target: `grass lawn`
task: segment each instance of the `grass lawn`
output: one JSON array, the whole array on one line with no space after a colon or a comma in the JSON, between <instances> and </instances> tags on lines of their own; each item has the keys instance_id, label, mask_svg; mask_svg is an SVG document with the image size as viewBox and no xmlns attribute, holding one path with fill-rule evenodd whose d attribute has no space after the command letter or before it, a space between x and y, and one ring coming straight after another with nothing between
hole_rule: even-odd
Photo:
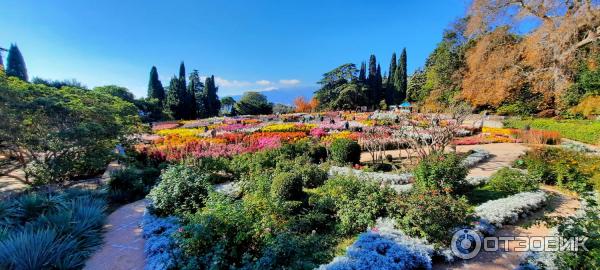
<instances>
[{"instance_id":1,"label":"grass lawn","mask_svg":"<svg viewBox=\"0 0 600 270\"><path fill-rule=\"evenodd\" d=\"M507 128L523 128L527 125L534 129L557 131L564 137L570 139L582 142L596 145L600 144L600 121L586 120L565 120L543 119L525 119L521 120L515 119L507 119L504 123Z\"/></svg>"}]
</instances>

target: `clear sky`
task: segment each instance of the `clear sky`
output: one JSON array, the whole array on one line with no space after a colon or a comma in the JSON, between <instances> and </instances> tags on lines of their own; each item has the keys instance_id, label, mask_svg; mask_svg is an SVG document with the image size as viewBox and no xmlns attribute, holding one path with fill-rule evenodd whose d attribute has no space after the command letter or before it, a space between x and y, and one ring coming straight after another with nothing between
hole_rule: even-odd
<instances>
[{"instance_id":1,"label":"clear sky","mask_svg":"<svg viewBox=\"0 0 600 270\"><path fill-rule=\"evenodd\" d=\"M35 76L53 79L76 79L89 87L112 84L128 87L138 97L146 95L148 76L151 66L156 64L163 85L167 85L170 77L177 73L180 61L185 61L188 73L195 68L203 75L214 74L220 87L219 96L237 94L250 90L314 86L323 73L341 64L351 62L358 64L374 52L382 64L382 70L387 70L392 52L407 48L409 72L422 65L441 37L442 31L453 20L464 15L468 0L407 1L403 0L376 1L358 0L223 0L203 1L105 0L101 1L53 0L4 0L0 5L0 46L8 48L11 43L17 43L26 61L30 78Z\"/></svg>"}]
</instances>

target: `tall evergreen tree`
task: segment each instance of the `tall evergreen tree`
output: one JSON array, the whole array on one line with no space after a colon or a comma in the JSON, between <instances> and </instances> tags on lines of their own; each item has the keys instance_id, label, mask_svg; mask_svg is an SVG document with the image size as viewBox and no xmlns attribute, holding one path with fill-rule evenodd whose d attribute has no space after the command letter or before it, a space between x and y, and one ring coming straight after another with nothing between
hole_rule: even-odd
<instances>
[{"instance_id":1,"label":"tall evergreen tree","mask_svg":"<svg viewBox=\"0 0 600 270\"><path fill-rule=\"evenodd\" d=\"M187 88L185 105L188 116L191 120L201 116L198 114L198 95L203 89L203 85L200 78L198 71L194 69L189 77L189 83ZM199 101L202 102L202 100Z\"/></svg>"},{"instance_id":2,"label":"tall evergreen tree","mask_svg":"<svg viewBox=\"0 0 600 270\"><path fill-rule=\"evenodd\" d=\"M396 103L396 94L397 90L395 87L394 78L395 80L395 74L397 67L397 62L396 53L394 52L391 59L386 83L385 88L386 96L385 94L386 103L389 105Z\"/></svg>"},{"instance_id":3,"label":"tall evergreen tree","mask_svg":"<svg viewBox=\"0 0 600 270\"><path fill-rule=\"evenodd\" d=\"M380 100L375 104L379 104L381 100L385 98L385 91L383 87L383 80L382 75L381 68L380 64L377 64L376 74L375 81L375 86L376 96L375 94L376 100Z\"/></svg>"},{"instance_id":4,"label":"tall evergreen tree","mask_svg":"<svg viewBox=\"0 0 600 270\"><path fill-rule=\"evenodd\" d=\"M380 101L378 96L379 90L377 87L377 63L375 55L371 55L369 61L367 84L368 84L368 93L367 91L368 103L369 105L373 106L379 103L379 101Z\"/></svg>"},{"instance_id":5,"label":"tall evergreen tree","mask_svg":"<svg viewBox=\"0 0 600 270\"><path fill-rule=\"evenodd\" d=\"M398 94L398 98L397 103L399 103L405 100L407 95L407 86L408 82L407 73L407 57L406 48L404 48L401 54L397 70L397 88L399 93Z\"/></svg>"},{"instance_id":6,"label":"tall evergreen tree","mask_svg":"<svg viewBox=\"0 0 600 270\"><path fill-rule=\"evenodd\" d=\"M205 118L209 116L206 110L205 103L206 99L204 93L204 84L201 79L197 70L195 70L190 74L189 79L188 94L193 96L193 100L195 104L193 104L193 108L195 111L195 116L198 118Z\"/></svg>"},{"instance_id":7,"label":"tall evergreen tree","mask_svg":"<svg viewBox=\"0 0 600 270\"><path fill-rule=\"evenodd\" d=\"M165 99L165 90L159 78L157 70L155 66L152 66L150 73L150 75L148 87L148 95L146 95L150 98L155 98L159 100L160 104L163 104Z\"/></svg>"},{"instance_id":8,"label":"tall evergreen tree","mask_svg":"<svg viewBox=\"0 0 600 270\"><path fill-rule=\"evenodd\" d=\"M182 82L184 86L187 85L186 80L186 74L184 62L183 61L180 63L179 72L179 78Z\"/></svg>"},{"instance_id":9,"label":"tall evergreen tree","mask_svg":"<svg viewBox=\"0 0 600 270\"><path fill-rule=\"evenodd\" d=\"M358 80L360 83L366 83L367 78L366 75L366 63L363 61L361 64L359 73Z\"/></svg>"},{"instance_id":10,"label":"tall evergreen tree","mask_svg":"<svg viewBox=\"0 0 600 270\"><path fill-rule=\"evenodd\" d=\"M13 76L18 78L24 81L28 81L28 76L25 62L23 57L21 53L16 44L11 44L8 54L7 59L6 76Z\"/></svg>"},{"instance_id":11,"label":"tall evergreen tree","mask_svg":"<svg viewBox=\"0 0 600 270\"><path fill-rule=\"evenodd\" d=\"M218 88L215 83L214 75L210 77L206 77L204 93L205 94L206 102L205 101L207 111L209 116L217 116L219 112L221 104L217 94Z\"/></svg>"},{"instance_id":12,"label":"tall evergreen tree","mask_svg":"<svg viewBox=\"0 0 600 270\"><path fill-rule=\"evenodd\" d=\"M182 84L182 80L177 77L173 77L170 82L164 106L166 111L175 119L185 119L186 117L185 100L187 95L186 87Z\"/></svg>"}]
</instances>

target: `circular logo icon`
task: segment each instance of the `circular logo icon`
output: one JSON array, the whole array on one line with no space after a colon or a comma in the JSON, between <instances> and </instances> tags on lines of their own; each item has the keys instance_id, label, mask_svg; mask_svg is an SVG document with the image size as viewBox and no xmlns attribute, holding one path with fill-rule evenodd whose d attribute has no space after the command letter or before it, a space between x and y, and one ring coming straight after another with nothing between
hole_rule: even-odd
<instances>
[{"instance_id":1,"label":"circular logo icon","mask_svg":"<svg viewBox=\"0 0 600 270\"><path fill-rule=\"evenodd\" d=\"M476 231L469 229L462 229L455 232L452 238L451 248L455 256L464 259L470 259L474 257L479 253L481 249L482 241L480 235Z\"/></svg>"}]
</instances>

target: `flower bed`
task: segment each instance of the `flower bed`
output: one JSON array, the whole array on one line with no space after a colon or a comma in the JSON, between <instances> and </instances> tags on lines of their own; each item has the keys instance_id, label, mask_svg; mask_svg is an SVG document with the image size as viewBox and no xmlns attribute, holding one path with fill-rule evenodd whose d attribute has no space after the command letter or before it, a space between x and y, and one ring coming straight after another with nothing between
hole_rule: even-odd
<instances>
[{"instance_id":1,"label":"flower bed","mask_svg":"<svg viewBox=\"0 0 600 270\"><path fill-rule=\"evenodd\" d=\"M407 184L413 179L413 175L409 173L399 174L384 173L374 172L365 172L361 170L352 169L352 168L332 166L329 171L329 176L340 175L352 175L360 179L360 180L373 181L383 185L385 184L390 185L400 185Z\"/></svg>"},{"instance_id":2,"label":"flower bed","mask_svg":"<svg viewBox=\"0 0 600 270\"><path fill-rule=\"evenodd\" d=\"M179 221L176 217L172 217L160 218L153 215L146 211L144 214L141 225L142 229L142 235L146 241L144 251L147 257L145 269L148 270L155 270L170 269L176 265L175 257L178 252L178 249L171 235L176 232L180 228Z\"/></svg>"},{"instance_id":3,"label":"flower bed","mask_svg":"<svg viewBox=\"0 0 600 270\"><path fill-rule=\"evenodd\" d=\"M480 230L487 233L493 232L493 228L489 228L489 224L499 228L504 224L514 224L519 218L532 212L540 208L546 203L547 197L545 192L541 191L537 191L535 192L526 192L520 193L501 199L489 201L480 205L475 208L476 215L480 217Z\"/></svg>"},{"instance_id":4,"label":"flower bed","mask_svg":"<svg viewBox=\"0 0 600 270\"><path fill-rule=\"evenodd\" d=\"M336 257L331 263L319 266L318 270L357 269L431 269L432 265L431 257L434 253L434 248L423 239L413 238L408 236L401 231L395 229L392 221L384 219L378 219L376 226L370 230L358 236L358 240L348 248L345 256Z\"/></svg>"}]
</instances>

